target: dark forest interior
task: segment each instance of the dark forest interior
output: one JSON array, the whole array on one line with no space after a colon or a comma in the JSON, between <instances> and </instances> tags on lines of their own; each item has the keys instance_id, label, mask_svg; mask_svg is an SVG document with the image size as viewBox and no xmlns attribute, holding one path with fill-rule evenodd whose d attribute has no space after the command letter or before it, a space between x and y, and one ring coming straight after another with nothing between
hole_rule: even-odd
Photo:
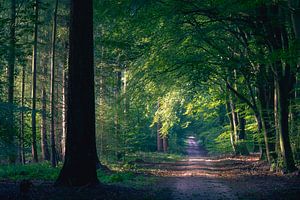
<instances>
[{"instance_id":1,"label":"dark forest interior","mask_svg":"<svg viewBox=\"0 0 300 200\"><path fill-rule=\"evenodd\" d=\"M150 199L157 200L180 199L299 199L300 193L300 43L300 0L80 0L0 0L0 199L104 199L121 200Z\"/></svg>"}]
</instances>

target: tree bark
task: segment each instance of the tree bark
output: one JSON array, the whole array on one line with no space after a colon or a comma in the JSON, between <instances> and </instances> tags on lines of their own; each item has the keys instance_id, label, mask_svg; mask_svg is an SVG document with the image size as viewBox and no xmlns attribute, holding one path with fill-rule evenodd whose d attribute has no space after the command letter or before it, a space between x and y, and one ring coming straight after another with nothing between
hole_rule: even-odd
<instances>
[{"instance_id":1,"label":"tree bark","mask_svg":"<svg viewBox=\"0 0 300 200\"><path fill-rule=\"evenodd\" d=\"M157 126L157 150L158 152L162 152L163 150L163 140L161 134L161 123L158 119ZM157 108L158 110L160 107L160 103L158 99Z\"/></svg>"},{"instance_id":2,"label":"tree bark","mask_svg":"<svg viewBox=\"0 0 300 200\"><path fill-rule=\"evenodd\" d=\"M238 153L241 155L249 155L249 151L245 142L246 138L246 132L245 127L246 129L246 123L244 111L244 108L242 108L240 113L238 115L238 132L237 139Z\"/></svg>"},{"instance_id":3,"label":"tree bark","mask_svg":"<svg viewBox=\"0 0 300 200\"><path fill-rule=\"evenodd\" d=\"M69 67L68 80L68 97L67 120L67 135L66 152L64 164L55 185L76 186L80 186L94 184L98 183L95 164L97 160L95 132L95 110L94 87L93 47L93 11L92 0L81 1L79 0L71 0L71 8L70 45Z\"/></svg>"},{"instance_id":4,"label":"tree bark","mask_svg":"<svg viewBox=\"0 0 300 200\"><path fill-rule=\"evenodd\" d=\"M41 152L43 160L50 160L50 155L48 146L47 129L47 99L46 86L47 68L44 63L43 70L43 77L44 75L42 90L42 114L41 133Z\"/></svg>"},{"instance_id":5,"label":"tree bark","mask_svg":"<svg viewBox=\"0 0 300 200\"><path fill-rule=\"evenodd\" d=\"M14 107L13 109L14 101L14 85L15 57L15 48L16 38L15 34L16 14L16 2L15 0L11 0L10 17L10 28L9 47L8 68L7 80L8 84L8 102L9 106L8 115L8 128L7 126L8 142L7 140L10 149L9 152L8 158L10 163L15 163L17 156L17 150L15 145L15 141L14 120Z\"/></svg>"},{"instance_id":6,"label":"tree bark","mask_svg":"<svg viewBox=\"0 0 300 200\"><path fill-rule=\"evenodd\" d=\"M54 117L55 113L54 96L55 76L55 55L56 39L57 19L57 14L58 4L58 0L56 0L54 11L53 20L52 40L51 60L51 77L50 96L50 113L51 117L50 124L50 133L51 153L51 165L52 167L56 167L57 163L56 156L55 134L55 122Z\"/></svg>"},{"instance_id":7,"label":"tree bark","mask_svg":"<svg viewBox=\"0 0 300 200\"><path fill-rule=\"evenodd\" d=\"M166 153L168 152L168 137L166 136L162 138L163 142L163 152Z\"/></svg>"},{"instance_id":8,"label":"tree bark","mask_svg":"<svg viewBox=\"0 0 300 200\"><path fill-rule=\"evenodd\" d=\"M25 122L24 117L24 113L23 108L24 110L25 89L25 66L23 66L22 69L22 76L21 93L21 105L22 109L21 113L20 132L20 139L19 137L20 143L19 141L20 149L20 153L19 151L20 159L20 163L25 164L25 156L24 135L25 131L24 130L25 125L24 124Z\"/></svg>"},{"instance_id":9,"label":"tree bark","mask_svg":"<svg viewBox=\"0 0 300 200\"><path fill-rule=\"evenodd\" d=\"M226 108L227 116L229 121L230 127L230 141L232 148L234 154L236 154L236 149L234 141L235 140L234 137L234 127L232 114L230 101L229 98L229 92L227 88L226 97Z\"/></svg>"},{"instance_id":10,"label":"tree bark","mask_svg":"<svg viewBox=\"0 0 300 200\"><path fill-rule=\"evenodd\" d=\"M66 113L67 101L66 103L67 97L67 76L66 69L67 68L63 69L63 75L62 73L63 79L63 84L62 101L62 136L61 141L62 157L63 161L65 157L66 139L66 134L67 126L66 122L67 116L66 118Z\"/></svg>"},{"instance_id":11,"label":"tree bark","mask_svg":"<svg viewBox=\"0 0 300 200\"><path fill-rule=\"evenodd\" d=\"M36 93L37 71L37 53L38 33L38 23L39 5L39 1L37 0L35 2L35 14L34 37L33 51L32 62L32 114L31 112L32 120L32 154L33 160L34 162L38 162L37 146L36 137Z\"/></svg>"},{"instance_id":12,"label":"tree bark","mask_svg":"<svg viewBox=\"0 0 300 200\"><path fill-rule=\"evenodd\" d=\"M275 148L276 137L275 128L273 128L275 122L273 121L275 120L274 116L272 112L274 111L275 113L274 106L274 82L272 76L271 78L270 76L268 80L263 80L263 78L262 78L264 74L268 74L264 65L260 65L259 73L260 73L258 85L258 97L260 104L260 113L262 121L262 126L264 137L265 146L267 159L270 165L271 164L273 163L277 160Z\"/></svg>"},{"instance_id":13,"label":"tree bark","mask_svg":"<svg viewBox=\"0 0 300 200\"><path fill-rule=\"evenodd\" d=\"M163 140L161 136L161 130L160 132L161 126L160 122L158 122L157 125L157 150L158 152L162 152L163 150Z\"/></svg>"},{"instance_id":14,"label":"tree bark","mask_svg":"<svg viewBox=\"0 0 300 200\"><path fill-rule=\"evenodd\" d=\"M115 103L114 108L115 109L114 118L115 141L116 141L114 145L115 147L115 152L117 159L117 160L121 160L123 156L121 152L121 145L120 120L120 113L119 113L121 109L120 93L121 91L121 72L119 68L117 68L115 73L116 73L115 81L114 96Z\"/></svg>"}]
</instances>

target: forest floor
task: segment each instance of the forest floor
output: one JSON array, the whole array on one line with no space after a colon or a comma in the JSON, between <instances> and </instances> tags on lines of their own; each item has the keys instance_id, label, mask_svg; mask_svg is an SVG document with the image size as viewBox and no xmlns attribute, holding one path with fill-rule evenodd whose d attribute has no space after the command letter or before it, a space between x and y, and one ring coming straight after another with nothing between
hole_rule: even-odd
<instances>
[{"instance_id":1,"label":"forest floor","mask_svg":"<svg viewBox=\"0 0 300 200\"><path fill-rule=\"evenodd\" d=\"M300 179L299 172L293 174L285 175L278 173L270 172L269 168L266 162L260 161L258 155L231 157L226 156L220 157L208 157L207 152L198 145L193 137L188 138L187 152L188 156L187 159L178 162L158 163L143 163L144 167L148 168L150 172L157 176L162 177L158 185L163 188L168 188L171 192L171 199L180 200L186 199L190 200L199 199L286 199L300 199Z\"/></svg>"},{"instance_id":2,"label":"forest floor","mask_svg":"<svg viewBox=\"0 0 300 200\"><path fill-rule=\"evenodd\" d=\"M32 184L27 188L29 190L20 195L20 181L0 180L0 199L78 199L124 200L122 199L135 200L167 200L176 199L174 200L219 199L300 199L300 178L299 173L284 175L277 173L270 172L266 163L258 160L258 156L254 155L243 157L230 157L226 156L220 157L211 157L207 156L207 152L198 145L193 137L187 139L187 157L179 161L172 161L149 162L141 160L137 160L135 165L139 172L135 175L144 177L134 184L134 182L125 182L106 184L102 184L92 187L62 188L54 187L52 181L42 181L30 180ZM142 185L141 182L147 182Z\"/></svg>"}]
</instances>

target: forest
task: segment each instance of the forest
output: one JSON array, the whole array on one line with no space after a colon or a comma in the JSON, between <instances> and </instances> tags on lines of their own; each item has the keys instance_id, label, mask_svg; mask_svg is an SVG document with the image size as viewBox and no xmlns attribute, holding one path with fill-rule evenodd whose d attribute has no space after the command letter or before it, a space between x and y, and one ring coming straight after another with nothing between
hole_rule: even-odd
<instances>
[{"instance_id":1,"label":"forest","mask_svg":"<svg viewBox=\"0 0 300 200\"><path fill-rule=\"evenodd\" d=\"M300 192L300 0L0 0L0 199L146 199L157 200L180 199L299 199Z\"/></svg>"}]
</instances>

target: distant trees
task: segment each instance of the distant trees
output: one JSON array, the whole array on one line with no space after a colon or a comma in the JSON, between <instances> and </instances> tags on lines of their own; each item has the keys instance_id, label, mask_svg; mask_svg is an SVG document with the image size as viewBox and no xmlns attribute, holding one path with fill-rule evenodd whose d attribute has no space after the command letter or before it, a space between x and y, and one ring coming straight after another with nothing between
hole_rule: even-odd
<instances>
[{"instance_id":1,"label":"distant trees","mask_svg":"<svg viewBox=\"0 0 300 200\"><path fill-rule=\"evenodd\" d=\"M0 52L1 60L1 67L0 86L1 90L0 111L0 146L4 149L0 153L1 161L3 156L8 157L11 163L17 160L24 164L26 159L28 162L40 160L49 160L48 144L50 143L49 137L50 113L50 103L49 99L50 95L50 67L51 37L51 32L53 13L55 9L55 2L49 1L40 1L32 0L24 2L20 2L11 0L0 5L1 27L1 48ZM54 114L54 122L59 125L54 127L53 131L58 133L54 139L57 144L51 146L58 152L62 152L61 138L62 122L61 124L62 100L59 94L62 89L62 67L56 67L56 81L53 88L56 101L53 106ZM60 66L65 64L66 57L65 46L67 35L67 23L62 23L68 20L68 12L66 9L66 4L63 0L59 11L57 32L59 33L56 44L59 48L54 50L58 54L55 65ZM60 160L62 155L58 154L54 156L56 160Z\"/></svg>"}]
</instances>

